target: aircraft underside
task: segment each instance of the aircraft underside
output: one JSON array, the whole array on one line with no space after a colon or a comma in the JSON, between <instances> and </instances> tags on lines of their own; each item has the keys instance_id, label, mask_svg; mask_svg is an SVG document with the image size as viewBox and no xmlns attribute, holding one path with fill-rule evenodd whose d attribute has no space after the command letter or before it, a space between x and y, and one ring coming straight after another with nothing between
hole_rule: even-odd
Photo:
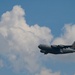
<instances>
[{"instance_id":1,"label":"aircraft underside","mask_svg":"<svg viewBox=\"0 0 75 75\"><path fill-rule=\"evenodd\" d=\"M48 53L55 54L64 54L71 53L75 52L75 51L62 51L64 50L56 51L58 50L54 51L53 49L53 51L41 50L40 51L41 53L48 54Z\"/></svg>"}]
</instances>

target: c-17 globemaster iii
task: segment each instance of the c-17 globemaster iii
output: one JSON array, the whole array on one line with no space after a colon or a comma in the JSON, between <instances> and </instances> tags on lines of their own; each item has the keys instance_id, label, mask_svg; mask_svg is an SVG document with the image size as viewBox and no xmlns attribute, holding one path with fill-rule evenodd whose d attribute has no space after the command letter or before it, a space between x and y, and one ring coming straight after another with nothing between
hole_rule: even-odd
<instances>
[{"instance_id":1,"label":"c-17 globemaster iii","mask_svg":"<svg viewBox=\"0 0 75 75\"><path fill-rule=\"evenodd\" d=\"M41 44L38 46L40 50L41 53L48 54L48 53L55 54L62 54L71 53L75 52L75 42L71 45L49 45L51 46Z\"/></svg>"}]
</instances>

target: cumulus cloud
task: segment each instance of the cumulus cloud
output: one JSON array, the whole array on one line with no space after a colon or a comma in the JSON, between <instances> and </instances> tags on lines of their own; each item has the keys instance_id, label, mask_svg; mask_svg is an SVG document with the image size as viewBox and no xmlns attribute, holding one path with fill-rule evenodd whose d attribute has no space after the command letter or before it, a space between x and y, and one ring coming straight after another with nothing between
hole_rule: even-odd
<instances>
[{"instance_id":1,"label":"cumulus cloud","mask_svg":"<svg viewBox=\"0 0 75 75\"><path fill-rule=\"evenodd\" d=\"M60 72L52 72L51 70L44 68L42 68L41 72L38 74L35 75L60 75Z\"/></svg>"},{"instance_id":2,"label":"cumulus cloud","mask_svg":"<svg viewBox=\"0 0 75 75\"><path fill-rule=\"evenodd\" d=\"M36 73L35 72L38 74L35 75L60 75L60 72L52 72L52 70L49 70L45 68L40 69L42 68L40 67L43 67L40 62L41 60L41 63L43 59L39 52L38 45L41 43L50 44L51 40L52 42L53 36L51 33L51 29L50 29L47 27L41 27L37 24L30 26L26 23L25 17L25 13L24 9L20 8L22 7L17 5L16 6L15 5L11 11L8 11L1 16L0 21L0 55L10 63L8 63L11 67L11 68L17 71L21 71L22 70L26 71L31 74L32 72L32 75ZM62 34L58 37L53 40L52 44L72 44L72 43L75 39L75 25L67 24L66 24L63 29L64 33ZM53 55L50 55L50 58L54 59L56 58L60 59L59 58L64 60L65 59L73 61L75 56L74 54L70 55L71 54L67 55L64 55L63 57L63 55L59 57L59 56L54 57ZM0 66L3 67L4 67L4 64L2 60L0 60ZM40 71L40 73L38 73L36 72ZM46 58L48 58L47 56Z\"/></svg>"},{"instance_id":3,"label":"cumulus cloud","mask_svg":"<svg viewBox=\"0 0 75 75\"><path fill-rule=\"evenodd\" d=\"M40 62L40 55L38 55L39 49L38 50L38 45L41 43L49 44L53 37L51 33L51 30L49 28L45 27L40 27L40 26L36 24L32 26L30 26L26 23L25 16L25 12L21 7L21 6L16 5L16 7L15 5L11 11L8 11L1 16L0 25L0 55L9 61L11 68L12 68L17 71L24 70L26 70L31 73L35 72L39 69L40 65L39 60ZM36 68L33 68L34 67Z\"/></svg>"},{"instance_id":4,"label":"cumulus cloud","mask_svg":"<svg viewBox=\"0 0 75 75\"><path fill-rule=\"evenodd\" d=\"M71 25L73 24L67 24L63 27L62 31L65 31L63 32L65 33L61 34L62 35L56 38L55 39L53 42L53 44L72 44L75 40L75 24Z\"/></svg>"}]
</instances>

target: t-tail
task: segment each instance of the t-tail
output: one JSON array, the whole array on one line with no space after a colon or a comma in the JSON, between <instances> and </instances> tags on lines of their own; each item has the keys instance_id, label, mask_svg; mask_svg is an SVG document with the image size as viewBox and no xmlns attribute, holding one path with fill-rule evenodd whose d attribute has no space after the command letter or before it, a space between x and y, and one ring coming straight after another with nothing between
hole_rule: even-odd
<instances>
[{"instance_id":1,"label":"t-tail","mask_svg":"<svg viewBox=\"0 0 75 75\"><path fill-rule=\"evenodd\" d=\"M72 43L72 48L74 48L75 50L75 40L73 44Z\"/></svg>"}]
</instances>

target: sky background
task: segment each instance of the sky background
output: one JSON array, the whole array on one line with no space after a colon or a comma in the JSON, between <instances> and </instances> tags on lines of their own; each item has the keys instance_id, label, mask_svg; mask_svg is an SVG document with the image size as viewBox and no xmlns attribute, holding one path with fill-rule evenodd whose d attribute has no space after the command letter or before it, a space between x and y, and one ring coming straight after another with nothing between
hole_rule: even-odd
<instances>
[{"instance_id":1,"label":"sky background","mask_svg":"<svg viewBox=\"0 0 75 75\"><path fill-rule=\"evenodd\" d=\"M0 46L0 74L3 75L75 75L75 53L71 54L61 55L55 55L49 54L45 56L45 55L40 53L40 51L37 47L40 43L51 44L72 44L75 39L75 1L73 0L62 0L64 1L58 0L5 0L7 1L3 0L0 3L0 43L1 41Z\"/></svg>"},{"instance_id":2,"label":"sky background","mask_svg":"<svg viewBox=\"0 0 75 75\"><path fill-rule=\"evenodd\" d=\"M75 10L74 11L75 7L74 5L75 1L73 0L69 1L71 0L67 1L67 0L62 1L58 0L57 1L53 0L46 0L48 1L44 0L40 0L42 1L38 0L37 1L31 0L33 1L27 0L23 0L25 1L17 0L15 1L11 0L7 0L4 4L4 0L0 2L0 11L1 9L0 14L1 15L5 12L11 10L14 5L21 5L24 10L25 10L26 14L25 18L26 18L27 23L30 25L39 24L41 26L46 26L50 28L51 30L52 28L52 34L53 32L54 36L58 36L61 32L62 27L63 29L64 24L72 23L73 25L75 22L75 16L74 18L75 14L74 16Z\"/></svg>"}]
</instances>

